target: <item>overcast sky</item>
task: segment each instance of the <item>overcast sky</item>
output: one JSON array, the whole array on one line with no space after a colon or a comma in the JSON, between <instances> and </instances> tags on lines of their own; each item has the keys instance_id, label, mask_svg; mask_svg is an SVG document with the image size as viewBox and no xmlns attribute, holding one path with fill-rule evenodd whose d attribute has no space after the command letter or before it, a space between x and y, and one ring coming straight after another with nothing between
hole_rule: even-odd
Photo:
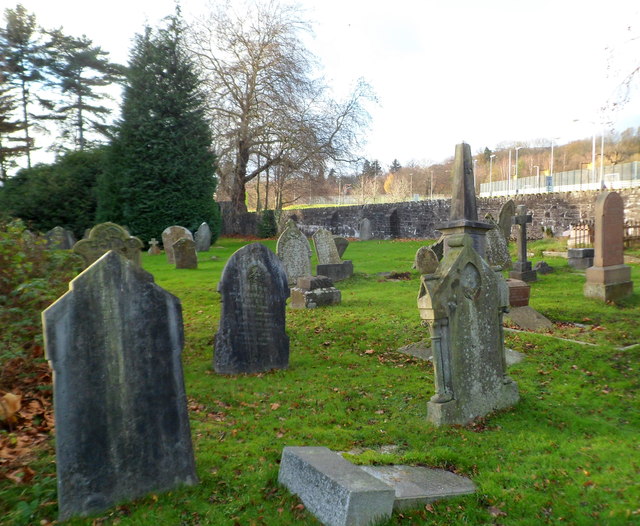
<instances>
[{"instance_id":1,"label":"overcast sky","mask_svg":"<svg viewBox=\"0 0 640 526\"><path fill-rule=\"evenodd\" d=\"M604 2L585 0L401 0L374 3L370 0L305 0L298 3L306 9L316 34L309 45L324 65L324 74L340 98L361 76L372 85L380 104L370 107L372 121L363 155L387 167L396 158L402 163L440 161L453 155L455 144L465 140L475 152L507 142L557 138L560 143L576 138L590 137L600 126L589 123L603 119L598 109L607 102L623 76L640 63L640 0L611 0ZM174 0L20 0L37 18L38 23L47 28L63 26L67 33L76 36L84 34L110 53L113 61L126 63L133 36L147 23L154 25L174 10ZM615 121L618 129L640 125L640 76L631 99L619 112L605 116ZM184 18L207 12L208 0L182 0ZM2 6L15 7L15 3L2 0Z\"/></svg>"}]
</instances>

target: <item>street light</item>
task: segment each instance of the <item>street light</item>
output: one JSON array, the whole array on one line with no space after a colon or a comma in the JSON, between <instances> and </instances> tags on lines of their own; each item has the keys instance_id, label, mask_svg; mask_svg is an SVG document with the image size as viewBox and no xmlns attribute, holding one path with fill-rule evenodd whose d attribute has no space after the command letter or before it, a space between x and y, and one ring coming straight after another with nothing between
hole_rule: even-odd
<instances>
[{"instance_id":1,"label":"street light","mask_svg":"<svg viewBox=\"0 0 640 526\"><path fill-rule=\"evenodd\" d=\"M489 173L490 179L490 198L492 195L492 189L493 191L492 184L492 168L493 158L497 156L495 154L491 154L490 157L490 169Z\"/></svg>"},{"instance_id":2,"label":"street light","mask_svg":"<svg viewBox=\"0 0 640 526\"><path fill-rule=\"evenodd\" d=\"M550 177L551 183L553 186L553 177L554 157L554 142L560 138L552 138L551 141L551 147L550 168Z\"/></svg>"},{"instance_id":3,"label":"street light","mask_svg":"<svg viewBox=\"0 0 640 526\"><path fill-rule=\"evenodd\" d=\"M518 151L523 147L521 146L515 148L516 153L515 180L515 193L518 194Z\"/></svg>"},{"instance_id":4,"label":"street light","mask_svg":"<svg viewBox=\"0 0 640 526\"><path fill-rule=\"evenodd\" d=\"M537 166L532 167L535 168L537 172L537 178L538 188L540 188L541 187L539 166L535 165Z\"/></svg>"},{"instance_id":5,"label":"street light","mask_svg":"<svg viewBox=\"0 0 640 526\"><path fill-rule=\"evenodd\" d=\"M586 121L594 127L592 138L592 164L591 162L594 183L595 182L596 170L596 121ZM604 168L603 164L604 150L604 129L602 130L601 147L601 153L600 186L600 190L604 189ZM580 119L574 119L573 122L580 122Z\"/></svg>"},{"instance_id":6,"label":"street light","mask_svg":"<svg viewBox=\"0 0 640 526\"><path fill-rule=\"evenodd\" d=\"M474 179L474 193L476 190L477 185L476 182L476 167L477 159L473 159L473 167L474 173L473 171Z\"/></svg>"}]
</instances>

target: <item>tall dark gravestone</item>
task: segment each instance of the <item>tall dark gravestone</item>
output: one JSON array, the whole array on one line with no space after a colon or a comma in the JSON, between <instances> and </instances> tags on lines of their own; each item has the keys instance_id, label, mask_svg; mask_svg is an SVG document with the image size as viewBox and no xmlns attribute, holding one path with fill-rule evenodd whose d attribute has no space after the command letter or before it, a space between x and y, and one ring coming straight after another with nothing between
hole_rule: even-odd
<instances>
[{"instance_id":1,"label":"tall dark gravestone","mask_svg":"<svg viewBox=\"0 0 640 526\"><path fill-rule=\"evenodd\" d=\"M69 291L43 312L46 355L54 372L54 405L56 425L56 455L60 520L96 513L125 500L134 499L152 492L167 491L181 484L195 484L197 480L191 440L181 360L183 333L181 306L178 299L154 283L153 276L113 251L109 251L72 281Z\"/></svg>"},{"instance_id":2,"label":"tall dark gravestone","mask_svg":"<svg viewBox=\"0 0 640 526\"><path fill-rule=\"evenodd\" d=\"M221 297L222 305L219 328L215 337L214 370L221 374L256 373L276 369L284 369L288 367L289 357L289 339L285 331L285 313L286 301L290 293L286 271L280 259L271 251L260 243L252 243L236 251L229 259L223 270L218 287Z\"/></svg>"},{"instance_id":3,"label":"tall dark gravestone","mask_svg":"<svg viewBox=\"0 0 640 526\"><path fill-rule=\"evenodd\" d=\"M502 323L503 312L508 308L508 288L499 270L492 269L484 258L484 234L492 226L478 221L473 179L471 152L468 145L462 144L456 147L453 178L452 214L449 222L437 228L444 233L444 256L433 274L422 274L418 302L421 318L428 323L431 335L436 389L436 393L428 403L428 419L436 425L463 425L494 410L504 408L516 403L519 398L517 384L507 376Z\"/></svg>"},{"instance_id":4,"label":"tall dark gravestone","mask_svg":"<svg viewBox=\"0 0 640 526\"><path fill-rule=\"evenodd\" d=\"M537 281L537 272L533 270L531 262L527 260L527 232L526 225L532 222L532 216L526 213L526 205L518 205L516 208L516 213L513 217L513 224L518 226L517 232L518 258L513 266L513 270L509 274L510 278L528 282Z\"/></svg>"}]
</instances>

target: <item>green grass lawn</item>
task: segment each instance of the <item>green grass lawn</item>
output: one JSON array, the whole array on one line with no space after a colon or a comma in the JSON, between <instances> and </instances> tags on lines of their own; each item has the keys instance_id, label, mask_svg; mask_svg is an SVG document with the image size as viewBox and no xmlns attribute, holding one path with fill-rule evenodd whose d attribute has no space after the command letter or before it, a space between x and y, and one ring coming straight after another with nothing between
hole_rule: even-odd
<instances>
[{"instance_id":1,"label":"green grass lawn","mask_svg":"<svg viewBox=\"0 0 640 526\"><path fill-rule=\"evenodd\" d=\"M396 352L396 348L428 337L428 329L421 326L416 303L420 276L410 268L421 241L371 241L351 243L344 257L354 262L355 276L336 285L342 290L341 306L287 312L287 329L291 342L290 369L251 376L219 376L212 371L213 339L220 313L220 300L216 288L223 266L231 254L247 242L237 239L221 239L209 252L199 254L198 270L176 270L167 264L164 256L144 256L143 266L154 275L157 283L182 299L186 341L183 357L199 484L125 504L92 519L72 520L68 524L175 525L277 525L318 523L290 493L277 485L278 464L284 445L325 446L338 451L352 451L351 460L357 463L393 464L402 463L444 468L471 477L478 487L477 494L436 503L411 512L396 513L386 524L640 524L640 346L621 348L640 342L640 293L617 306L604 304L583 297L584 273L569 268L564 258L544 258L557 270L532 284L531 305L557 324L553 331L506 333L506 345L527 355L524 361L510 368L510 374L518 383L522 400L515 406L465 427L436 428L426 421L427 402L434 392L432 364ZM54 455L50 444L31 465L35 473L30 483L21 485L0 479L0 521L4 524L46 524L57 516ZM409 280L387 281L378 272L412 272ZM640 288L640 265L632 265L632 278ZM573 343L553 336L588 342L594 345ZM263 243L275 250L274 239Z\"/></svg>"}]
</instances>

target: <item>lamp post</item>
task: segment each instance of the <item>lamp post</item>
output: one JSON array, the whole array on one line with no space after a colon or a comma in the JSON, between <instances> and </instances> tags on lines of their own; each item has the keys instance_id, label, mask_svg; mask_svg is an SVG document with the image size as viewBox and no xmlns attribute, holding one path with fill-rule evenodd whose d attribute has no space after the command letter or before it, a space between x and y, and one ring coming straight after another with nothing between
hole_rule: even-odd
<instances>
[{"instance_id":1,"label":"lamp post","mask_svg":"<svg viewBox=\"0 0 640 526\"><path fill-rule=\"evenodd\" d=\"M492 190L493 192L492 183L492 168L493 158L497 156L495 154L491 154L490 157L490 165L489 176L490 182L489 180L490 186L490 198L492 195Z\"/></svg>"},{"instance_id":2,"label":"lamp post","mask_svg":"<svg viewBox=\"0 0 640 526\"><path fill-rule=\"evenodd\" d=\"M516 154L516 158L515 163L516 161L515 170L515 193L518 194L518 153L522 146L520 146L515 148Z\"/></svg>"},{"instance_id":3,"label":"lamp post","mask_svg":"<svg viewBox=\"0 0 640 526\"><path fill-rule=\"evenodd\" d=\"M511 189L511 167L512 169L511 162L512 156L511 149L509 149L508 162L508 192L510 195Z\"/></svg>"},{"instance_id":4,"label":"lamp post","mask_svg":"<svg viewBox=\"0 0 640 526\"><path fill-rule=\"evenodd\" d=\"M542 187L541 186L540 181L540 177L539 166L535 165L537 166L532 167L535 168L537 173L537 178L538 188Z\"/></svg>"},{"instance_id":5,"label":"lamp post","mask_svg":"<svg viewBox=\"0 0 640 526\"><path fill-rule=\"evenodd\" d=\"M474 173L473 171L474 179L474 192L476 191L477 185L476 169L477 159L473 159L473 167Z\"/></svg>"},{"instance_id":6,"label":"lamp post","mask_svg":"<svg viewBox=\"0 0 640 526\"><path fill-rule=\"evenodd\" d=\"M560 138L552 138L551 141L551 147L550 168L550 177L551 183L553 186L553 177L554 157L554 145L555 141ZM546 185L547 187L548 189L548 185Z\"/></svg>"}]
</instances>

